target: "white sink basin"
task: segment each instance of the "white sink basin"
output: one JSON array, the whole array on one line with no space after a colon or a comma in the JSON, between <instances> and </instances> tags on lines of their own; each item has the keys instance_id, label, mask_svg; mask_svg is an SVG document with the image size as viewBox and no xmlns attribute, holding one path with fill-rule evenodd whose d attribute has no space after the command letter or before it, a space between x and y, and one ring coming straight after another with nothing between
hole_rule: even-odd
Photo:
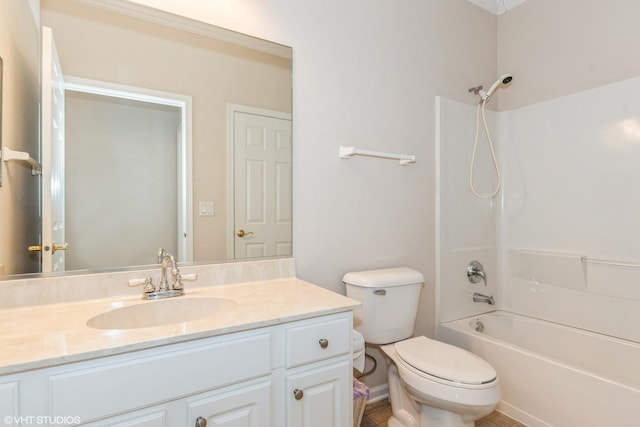
<instances>
[{"instance_id":1,"label":"white sink basin","mask_svg":"<svg viewBox=\"0 0 640 427\"><path fill-rule=\"evenodd\" d=\"M238 305L234 300L220 297L177 297L168 299L149 301L134 305L118 308L97 315L87 320L87 326L96 329L132 329L152 327L187 322L224 315L235 309Z\"/></svg>"}]
</instances>

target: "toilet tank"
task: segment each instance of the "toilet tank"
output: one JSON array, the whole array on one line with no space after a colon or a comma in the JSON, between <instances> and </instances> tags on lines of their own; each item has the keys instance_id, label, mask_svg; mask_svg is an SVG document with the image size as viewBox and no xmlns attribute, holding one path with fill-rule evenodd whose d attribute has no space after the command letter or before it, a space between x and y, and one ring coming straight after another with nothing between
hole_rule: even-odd
<instances>
[{"instance_id":1,"label":"toilet tank","mask_svg":"<svg viewBox=\"0 0 640 427\"><path fill-rule=\"evenodd\" d=\"M413 335L421 288L424 278L420 272L406 267L393 268L355 272L351 272L344 275L343 280L346 286L347 296L362 303L362 307L354 311L354 328L364 336L365 342L373 344L387 344L408 338Z\"/></svg>"}]
</instances>

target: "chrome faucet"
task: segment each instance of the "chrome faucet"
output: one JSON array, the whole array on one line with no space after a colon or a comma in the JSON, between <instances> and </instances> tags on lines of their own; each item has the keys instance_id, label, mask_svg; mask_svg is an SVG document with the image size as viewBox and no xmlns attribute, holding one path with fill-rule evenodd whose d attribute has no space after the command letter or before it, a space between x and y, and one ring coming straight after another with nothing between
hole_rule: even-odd
<instances>
[{"instance_id":1,"label":"chrome faucet","mask_svg":"<svg viewBox=\"0 0 640 427\"><path fill-rule=\"evenodd\" d=\"M158 252L158 262L161 263L161 277L159 285L155 286L151 277L143 279L133 279L128 281L129 286L145 285L144 289L143 298L150 300L167 298L185 295L183 281L192 281L197 280L197 274L190 274L182 275L177 266L174 256L165 251L162 247ZM169 273L171 276L171 283L169 280Z\"/></svg>"},{"instance_id":2,"label":"chrome faucet","mask_svg":"<svg viewBox=\"0 0 640 427\"><path fill-rule=\"evenodd\" d=\"M176 277L179 273L175 260L174 256L168 253L161 247L158 252L158 263L161 263L161 278L158 290L165 291L174 287L172 286L170 287L168 280L168 276L167 271L169 266L171 266L171 275L173 279L173 282L175 285Z\"/></svg>"},{"instance_id":3,"label":"chrome faucet","mask_svg":"<svg viewBox=\"0 0 640 427\"><path fill-rule=\"evenodd\" d=\"M481 279L486 287L487 285L487 280L486 273L483 266L480 262L474 260L468 265L467 270L467 276L468 280L472 283L478 283Z\"/></svg>"},{"instance_id":4,"label":"chrome faucet","mask_svg":"<svg viewBox=\"0 0 640 427\"><path fill-rule=\"evenodd\" d=\"M494 305L495 303L493 296L489 296L476 292L473 295L473 301L476 302L482 302L486 303L490 305Z\"/></svg>"}]
</instances>

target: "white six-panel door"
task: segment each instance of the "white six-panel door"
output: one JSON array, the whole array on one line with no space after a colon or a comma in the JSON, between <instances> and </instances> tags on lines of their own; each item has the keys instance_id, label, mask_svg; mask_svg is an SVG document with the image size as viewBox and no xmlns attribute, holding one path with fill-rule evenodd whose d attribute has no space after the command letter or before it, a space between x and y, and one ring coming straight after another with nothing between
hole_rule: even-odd
<instances>
[{"instance_id":1,"label":"white six-panel door","mask_svg":"<svg viewBox=\"0 0 640 427\"><path fill-rule=\"evenodd\" d=\"M234 222L235 258L248 258L270 256L291 256L291 219L292 215L291 194L291 120L257 114L235 111L234 116L234 213Z\"/></svg>"},{"instance_id":2,"label":"white six-panel door","mask_svg":"<svg viewBox=\"0 0 640 427\"><path fill-rule=\"evenodd\" d=\"M65 113L63 76L51 29L47 27L42 27L42 96L41 115L42 125L41 145L42 179L41 187L42 197L42 227L41 254L42 272L65 271L65 208L64 193L65 189L64 158L65 125L64 120Z\"/></svg>"}]
</instances>

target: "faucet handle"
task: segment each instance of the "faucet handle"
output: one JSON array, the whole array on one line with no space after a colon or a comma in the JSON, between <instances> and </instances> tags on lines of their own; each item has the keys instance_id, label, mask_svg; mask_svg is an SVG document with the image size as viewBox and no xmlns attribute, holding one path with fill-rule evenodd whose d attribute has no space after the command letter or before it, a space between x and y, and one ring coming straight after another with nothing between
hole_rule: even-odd
<instances>
[{"instance_id":1,"label":"faucet handle","mask_svg":"<svg viewBox=\"0 0 640 427\"><path fill-rule=\"evenodd\" d=\"M132 279L127 282L129 287L133 287L143 285L145 285L144 290L145 293L150 293L155 291L155 287L152 280L152 276L151 278L150 276L143 279Z\"/></svg>"},{"instance_id":2,"label":"faucet handle","mask_svg":"<svg viewBox=\"0 0 640 427\"><path fill-rule=\"evenodd\" d=\"M184 287L182 281L193 281L197 280L197 274L188 274L182 275L182 274L178 272L178 273L175 277L175 282L173 285L173 289L183 289Z\"/></svg>"},{"instance_id":3,"label":"faucet handle","mask_svg":"<svg viewBox=\"0 0 640 427\"><path fill-rule=\"evenodd\" d=\"M487 285L486 278L486 274L483 265L479 262L474 260L468 265L467 270L467 276L468 280L472 283L478 283L481 279L486 287Z\"/></svg>"}]
</instances>

